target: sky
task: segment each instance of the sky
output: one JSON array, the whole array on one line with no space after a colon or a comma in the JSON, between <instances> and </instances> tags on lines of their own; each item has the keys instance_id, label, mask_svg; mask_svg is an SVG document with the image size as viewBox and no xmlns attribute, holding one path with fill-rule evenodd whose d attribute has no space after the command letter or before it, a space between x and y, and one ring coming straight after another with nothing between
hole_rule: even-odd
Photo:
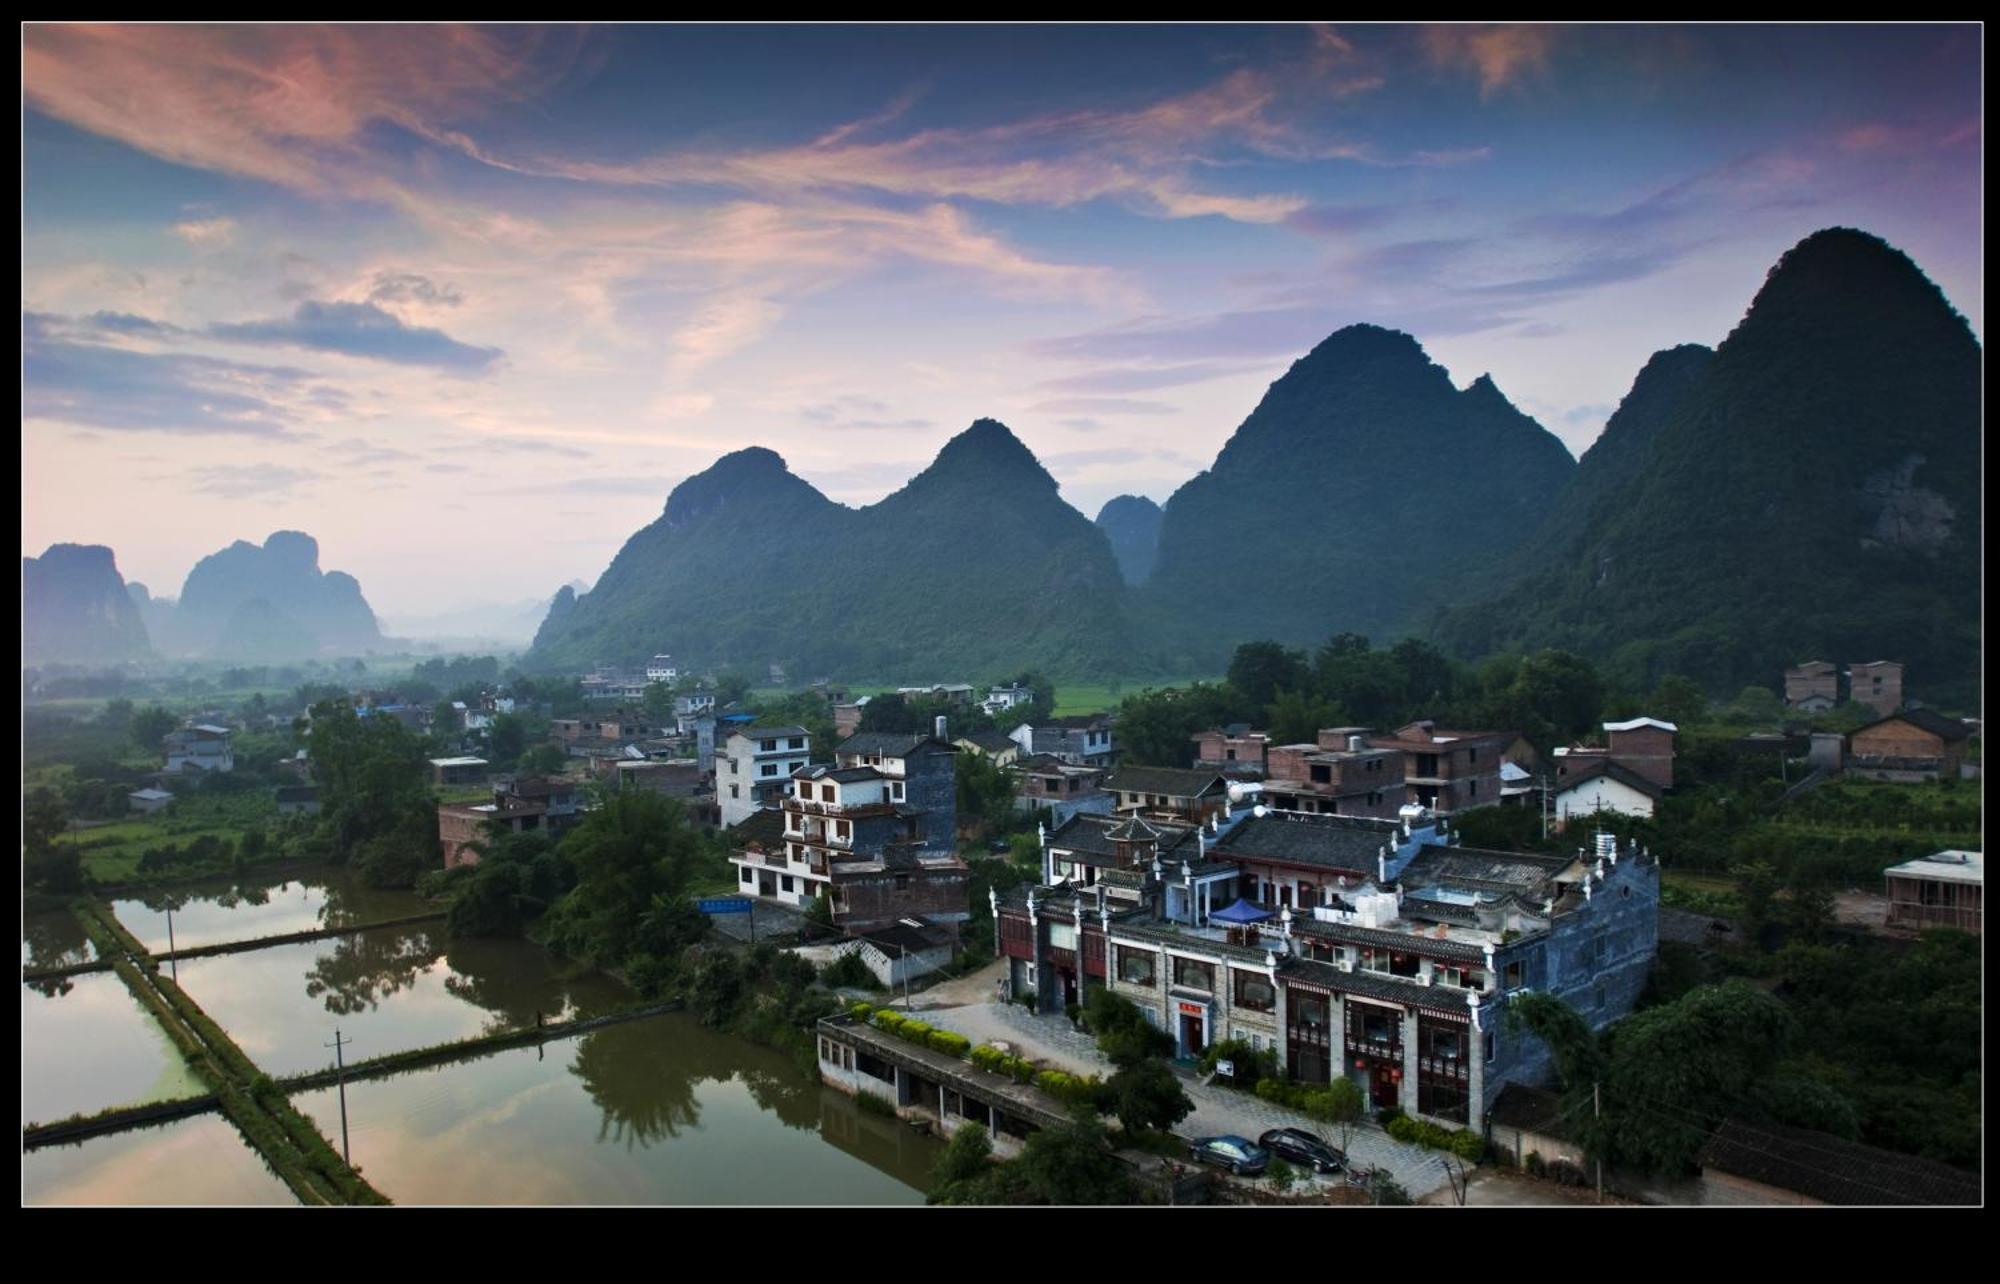
<instances>
[{"instance_id":1,"label":"sky","mask_svg":"<svg viewBox=\"0 0 2000 1284\"><path fill-rule=\"evenodd\" d=\"M1327 334L1357 321L1408 330L1462 388L1482 374L1580 455L1654 350L1726 337L1778 255L1817 228L1859 226L1911 254L1983 338L1981 30L1974 26L318 26L29 26L23 27L23 555L60 541L111 545L125 577L174 596L195 560L233 541L301 528L386 618L541 597L572 578L591 582L682 480L731 450L762 444L835 501L862 506L893 492L977 417L1006 422L1089 517L1116 494L1168 495L1208 464L1272 381Z\"/></svg>"}]
</instances>

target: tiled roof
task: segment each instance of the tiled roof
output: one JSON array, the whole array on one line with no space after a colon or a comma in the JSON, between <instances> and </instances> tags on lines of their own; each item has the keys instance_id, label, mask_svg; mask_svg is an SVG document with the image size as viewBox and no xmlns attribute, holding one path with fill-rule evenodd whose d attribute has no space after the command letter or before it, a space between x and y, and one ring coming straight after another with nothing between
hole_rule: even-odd
<instances>
[{"instance_id":1,"label":"tiled roof","mask_svg":"<svg viewBox=\"0 0 2000 1284\"><path fill-rule=\"evenodd\" d=\"M1639 792L1656 801L1664 797L1664 790L1656 783L1609 758L1593 758L1564 777L1562 786L1557 792L1558 796L1601 776L1607 777Z\"/></svg>"},{"instance_id":2,"label":"tiled roof","mask_svg":"<svg viewBox=\"0 0 2000 1284\"><path fill-rule=\"evenodd\" d=\"M1410 886L1433 884L1474 889L1507 891L1532 896L1543 895L1546 884L1570 865L1573 857L1496 851L1426 844L1403 872L1401 881Z\"/></svg>"},{"instance_id":3,"label":"tiled roof","mask_svg":"<svg viewBox=\"0 0 2000 1284\"><path fill-rule=\"evenodd\" d=\"M1294 932L1329 940L1361 945L1378 946L1433 957L1483 962L1484 952L1479 945L1412 933L1373 929L1315 919L1309 916L1294 916L1292 923Z\"/></svg>"},{"instance_id":4,"label":"tiled roof","mask_svg":"<svg viewBox=\"0 0 2000 1284\"><path fill-rule=\"evenodd\" d=\"M937 741L927 733L860 732L838 745L835 753L842 755L868 755L892 758L905 758L927 746L929 752L957 752L953 746Z\"/></svg>"},{"instance_id":5,"label":"tiled roof","mask_svg":"<svg viewBox=\"0 0 2000 1284\"><path fill-rule=\"evenodd\" d=\"M783 845L785 828L784 812L773 809L760 809L728 830L729 836L738 848L746 848L754 845L765 850L774 850Z\"/></svg>"},{"instance_id":6,"label":"tiled roof","mask_svg":"<svg viewBox=\"0 0 2000 1284\"><path fill-rule=\"evenodd\" d=\"M1132 766L1125 766L1117 769L1104 783L1107 790L1181 797L1195 797L1219 788L1226 788L1226 782L1219 772L1209 770Z\"/></svg>"},{"instance_id":7,"label":"tiled roof","mask_svg":"<svg viewBox=\"0 0 2000 1284\"><path fill-rule=\"evenodd\" d=\"M1137 814L1133 814L1122 823L1107 832L1105 836L1111 841L1146 842L1155 842L1162 836L1161 831L1140 818Z\"/></svg>"},{"instance_id":8,"label":"tiled roof","mask_svg":"<svg viewBox=\"0 0 2000 1284\"><path fill-rule=\"evenodd\" d=\"M1395 821L1295 813L1271 812L1242 820L1224 834L1212 850L1216 857L1244 860L1272 860L1374 876L1381 848L1386 843L1393 848L1401 830Z\"/></svg>"},{"instance_id":9,"label":"tiled roof","mask_svg":"<svg viewBox=\"0 0 2000 1284\"><path fill-rule=\"evenodd\" d=\"M1971 733L1965 723L1958 719L1945 717L1929 709L1921 708L1900 712L1857 729L1850 737L1898 720L1938 736L1948 743L1968 739Z\"/></svg>"},{"instance_id":10,"label":"tiled roof","mask_svg":"<svg viewBox=\"0 0 2000 1284\"><path fill-rule=\"evenodd\" d=\"M1079 812L1048 835L1049 847L1086 857L1095 857L1107 862L1115 858L1116 852L1109 833L1125 823L1121 817ZM1195 827L1162 824L1156 827L1161 833L1155 853L1163 860L1194 859L1199 849Z\"/></svg>"},{"instance_id":11,"label":"tiled roof","mask_svg":"<svg viewBox=\"0 0 2000 1284\"><path fill-rule=\"evenodd\" d=\"M1768 1124L1748 1125L1732 1119L1719 1126L1697 1157L1702 1167L1790 1191L1833 1205L1978 1205L1983 1201L1980 1176L1931 1160L1889 1152L1827 1134Z\"/></svg>"},{"instance_id":12,"label":"tiled roof","mask_svg":"<svg viewBox=\"0 0 2000 1284\"><path fill-rule=\"evenodd\" d=\"M771 725L753 724L733 729L732 735L740 735L753 739L804 737L810 735L806 728L794 725Z\"/></svg>"}]
</instances>

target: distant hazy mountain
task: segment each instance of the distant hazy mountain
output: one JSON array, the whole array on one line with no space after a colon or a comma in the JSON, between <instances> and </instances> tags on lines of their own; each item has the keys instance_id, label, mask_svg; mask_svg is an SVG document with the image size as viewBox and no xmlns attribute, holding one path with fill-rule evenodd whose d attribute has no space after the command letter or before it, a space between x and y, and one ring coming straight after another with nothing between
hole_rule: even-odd
<instances>
[{"instance_id":1,"label":"distant hazy mountain","mask_svg":"<svg viewBox=\"0 0 2000 1284\"><path fill-rule=\"evenodd\" d=\"M136 581L126 583L127 592L137 610L156 651L161 654L172 654L171 640L174 624L173 618L175 605L174 599L152 597L146 585Z\"/></svg>"},{"instance_id":2,"label":"distant hazy mountain","mask_svg":"<svg viewBox=\"0 0 2000 1284\"><path fill-rule=\"evenodd\" d=\"M113 549L95 545L55 544L38 558L23 558L23 658L29 662L108 663L149 657L151 650L145 626L116 567Z\"/></svg>"},{"instance_id":3,"label":"distant hazy mountain","mask_svg":"<svg viewBox=\"0 0 2000 1284\"><path fill-rule=\"evenodd\" d=\"M552 597L506 603L483 603L426 615L402 615L382 618L383 631L395 637L415 639L489 639L494 641L527 644L549 614L556 599ZM587 586L579 579L565 586L573 597L586 591Z\"/></svg>"},{"instance_id":4,"label":"distant hazy mountain","mask_svg":"<svg viewBox=\"0 0 2000 1284\"><path fill-rule=\"evenodd\" d=\"M173 614L173 649L180 654L236 659L275 659L324 651L359 651L382 644L378 624L352 575L319 570L317 542L301 532L282 531L272 534L261 547L241 540L200 560L189 574Z\"/></svg>"},{"instance_id":5,"label":"distant hazy mountain","mask_svg":"<svg viewBox=\"0 0 2000 1284\"><path fill-rule=\"evenodd\" d=\"M1344 630L1385 638L1424 620L1450 586L1502 558L1533 529L1574 472L1575 462L1557 439L1510 404L1487 376L1461 392L1409 334L1357 324L1334 333L1277 380L1206 471L1183 485L1165 504L1154 571L1142 593L1155 626L1185 638L1194 625L1189 661L1220 665L1237 641L1259 637L1308 646ZM1189 613L1188 595L1205 591L1227 595L1227 608Z\"/></svg>"},{"instance_id":6,"label":"distant hazy mountain","mask_svg":"<svg viewBox=\"0 0 2000 1284\"><path fill-rule=\"evenodd\" d=\"M1626 681L1645 684L1668 672L1681 672L1726 695L1750 682L1774 687L1784 666L1809 658L1906 660L1915 684L1974 691L1979 656L1980 556L1981 353L1968 325L1911 259L1870 234L1834 228L1806 238L1778 261L1737 327L1710 357L1697 347L1661 353L1648 364L1504 593L1441 616L1438 638L1469 655L1520 645L1563 645L1609 660Z\"/></svg>"},{"instance_id":7,"label":"distant hazy mountain","mask_svg":"<svg viewBox=\"0 0 2000 1284\"><path fill-rule=\"evenodd\" d=\"M888 679L973 681L1034 666L1074 676L1135 671L1145 660L1131 650L1116 559L1103 533L1059 497L1057 484L1007 428L982 419L946 444L930 467L879 503L856 511L833 503L788 470L779 455L760 447L734 452L673 490L661 518L631 537L596 586L584 596L559 595L537 638L532 660L551 667L639 661L661 651L755 672L774 660L790 668Z\"/></svg>"},{"instance_id":8,"label":"distant hazy mountain","mask_svg":"<svg viewBox=\"0 0 2000 1284\"><path fill-rule=\"evenodd\" d=\"M1097 516L1096 523L1109 539L1126 583L1136 585L1144 582L1150 576L1155 560L1163 510L1152 499L1140 496L1121 495L1107 502Z\"/></svg>"}]
</instances>

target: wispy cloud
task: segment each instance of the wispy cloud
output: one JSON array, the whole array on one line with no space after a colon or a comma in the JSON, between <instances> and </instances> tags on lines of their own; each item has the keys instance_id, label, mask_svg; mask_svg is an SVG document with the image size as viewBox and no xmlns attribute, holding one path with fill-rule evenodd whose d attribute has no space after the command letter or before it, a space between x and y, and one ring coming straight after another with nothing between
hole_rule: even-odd
<instances>
[{"instance_id":1,"label":"wispy cloud","mask_svg":"<svg viewBox=\"0 0 2000 1284\"><path fill-rule=\"evenodd\" d=\"M1436 25L1425 28L1422 42L1432 62L1445 67L1472 71L1477 75L1484 98L1533 73L1545 72L1560 29L1542 25L1475 26L1471 25Z\"/></svg>"},{"instance_id":2,"label":"wispy cloud","mask_svg":"<svg viewBox=\"0 0 2000 1284\"><path fill-rule=\"evenodd\" d=\"M211 336L234 342L298 347L403 364L426 366L452 373L469 374L485 371L504 355L500 349L466 345L431 327L409 326L392 314L371 303L325 302L301 301L290 317L238 323L215 323L207 329Z\"/></svg>"},{"instance_id":3,"label":"wispy cloud","mask_svg":"<svg viewBox=\"0 0 2000 1284\"><path fill-rule=\"evenodd\" d=\"M171 229L175 235L197 247L206 247L228 245L235 238L238 228L236 220L226 217L217 217L201 220L190 220L175 224Z\"/></svg>"},{"instance_id":4,"label":"wispy cloud","mask_svg":"<svg viewBox=\"0 0 2000 1284\"><path fill-rule=\"evenodd\" d=\"M185 479L190 490L229 499L274 498L291 494L304 485L325 479L326 474L312 470L265 463L245 465L208 465L190 470Z\"/></svg>"},{"instance_id":5,"label":"wispy cloud","mask_svg":"<svg viewBox=\"0 0 2000 1284\"><path fill-rule=\"evenodd\" d=\"M144 352L96 340L103 333L86 323L32 313L24 315L22 418L121 430L276 437L293 436L302 417L300 402L311 393L333 393L336 405L344 404L337 391L316 386L313 372L289 367L254 365L194 354Z\"/></svg>"},{"instance_id":6,"label":"wispy cloud","mask_svg":"<svg viewBox=\"0 0 2000 1284\"><path fill-rule=\"evenodd\" d=\"M1042 381L1040 387L1053 391L1084 394L1130 392L1193 384L1236 375L1255 367L1241 363L1227 362L1199 362L1162 367L1107 369Z\"/></svg>"}]
</instances>

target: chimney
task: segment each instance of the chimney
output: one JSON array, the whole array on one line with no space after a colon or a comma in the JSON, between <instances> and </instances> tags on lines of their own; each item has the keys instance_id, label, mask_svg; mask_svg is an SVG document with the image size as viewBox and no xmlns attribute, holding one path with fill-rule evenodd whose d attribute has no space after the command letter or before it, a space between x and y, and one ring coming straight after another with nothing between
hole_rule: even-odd
<instances>
[{"instance_id":1,"label":"chimney","mask_svg":"<svg viewBox=\"0 0 2000 1284\"><path fill-rule=\"evenodd\" d=\"M935 737L939 742L949 743L947 736L947 716L938 714L935 719Z\"/></svg>"}]
</instances>

